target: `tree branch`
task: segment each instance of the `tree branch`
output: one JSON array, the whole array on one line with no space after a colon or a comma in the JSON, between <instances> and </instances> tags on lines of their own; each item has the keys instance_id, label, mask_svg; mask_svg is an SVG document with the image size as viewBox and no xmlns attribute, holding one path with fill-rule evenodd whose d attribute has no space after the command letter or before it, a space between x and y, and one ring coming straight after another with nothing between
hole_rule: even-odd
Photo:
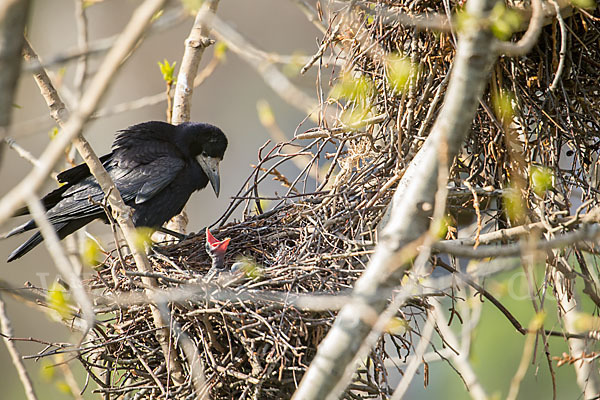
<instances>
[{"instance_id":1,"label":"tree branch","mask_svg":"<svg viewBox=\"0 0 600 400\"><path fill-rule=\"evenodd\" d=\"M25 367L18 351L12 340L13 333L10 321L6 312L4 301L0 295L0 323L1 333L6 346L16 370L23 385L28 400L38 400L31 380Z\"/></svg>"},{"instance_id":2,"label":"tree branch","mask_svg":"<svg viewBox=\"0 0 600 400\"><path fill-rule=\"evenodd\" d=\"M198 71L198 67L205 49L213 43L208 36L210 29L210 23L206 22L215 14L220 0L210 0L205 2L198 12L189 35L185 42L185 49L177 79L177 83L173 100L174 102L173 106L172 121L174 125L190 121L190 115L191 103L194 85L194 80Z\"/></svg>"},{"instance_id":3,"label":"tree branch","mask_svg":"<svg viewBox=\"0 0 600 400\"><path fill-rule=\"evenodd\" d=\"M455 256L473 258L500 257L507 257L519 255L525 251L536 250L549 250L559 248L563 248L578 242L590 240L591 241L596 240L600 235L600 225L596 224L585 225L579 229L548 240L541 240L537 243L533 243L522 242L496 246L492 245L486 246L480 246L475 249L471 246L465 246L453 243L453 241L444 241L433 244L433 249L439 252L451 254Z\"/></svg>"},{"instance_id":4,"label":"tree branch","mask_svg":"<svg viewBox=\"0 0 600 400\"><path fill-rule=\"evenodd\" d=\"M7 133L7 129L10 124L12 111L14 102L13 100L20 72L21 62L20 54L23 43L23 35L27 18L29 5L29 0L10 0L2 2L0 6L0 72L0 94L0 137L0 166L2 160L3 140Z\"/></svg>"},{"instance_id":5,"label":"tree branch","mask_svg":"<svg viewBox=\"0 0 600 400\"><path fill-rule=\"evenodd\" d=\"M446 160L452 160L457 153L468 131L482 93L496 58L490 47L493 37L489 31L470 26L460 34L457 52L445 102L428 138L401 180L394 196L390 221L383 230L375 253L363 275L356 283L353 293L353 301L341 310L334 325L319 347L317 354L294 396L298 399L314 399L337 398L345 386L344 378L346 368L351 371L356 367L351 364L363 341L370 333L372 326L366 317L365 310L378 315L386 308L388 302L379 295L399 283L404 271L409 265L403 252L404 247L426 233L429 225L429 217L438 187L437 181L440 162L439 151L446 148ZM467 13L476 18L485 19L495 2L491 0L467 1Z\"/></svg>"},{"instance_id":6,"label":"tree branch","mask_svg":"<svg viewBox=\"0 0 600 400\"><path fill-rule=\"evenodd\" d=\"M176 87L173 100L173 108L171 120L172 124L176 125L190 121L190 117L191 103L194 85L194 81L197 74L199 64L203 55L205 49L213 43L208 36L210 29L210 25L207 21L214 15L219 4L219 0L209 0L203 4L197 14L192 28L188 37L185 42L185 49L177 79ZM175 232L185 234L188 221L186 210L184 208L181 213L175 216L166 224L166 228ZM153 238L158 241L164 241L167 235L160 233L155 233Z\"/></svg>"},{"instance_id":7,"label":"tree branch","mask_svg":"<svg viewBox=\"0 0 600 400\"><path fill-rule=\"evenodd\" d=\"M505 55L514 56L522 55L528 53L537 41L542 27L544 23L544 14L541 0L532 0L532 12L528 28L522 38L517 43L509 42L504 42L496 41L496 51Z\"/></svg>"}]
</instances>

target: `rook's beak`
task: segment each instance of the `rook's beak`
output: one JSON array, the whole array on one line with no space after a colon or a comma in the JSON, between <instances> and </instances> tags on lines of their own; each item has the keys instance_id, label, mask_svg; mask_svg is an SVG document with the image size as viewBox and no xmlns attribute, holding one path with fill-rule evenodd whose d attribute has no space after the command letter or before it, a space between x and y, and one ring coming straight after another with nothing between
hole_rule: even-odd
<instances>
[{"instance_id":1,"label":"rook's beak","mask_svg":"<svg viewBox=\"0 0 600 400\"><path fill-rule=\"evenodd\" d=\"M217 197L219 196L220 188L219 163L221 161L220 159L204 155L198 155L197 159L201 167L206 174Z\"/></svg>"}]
</instances>

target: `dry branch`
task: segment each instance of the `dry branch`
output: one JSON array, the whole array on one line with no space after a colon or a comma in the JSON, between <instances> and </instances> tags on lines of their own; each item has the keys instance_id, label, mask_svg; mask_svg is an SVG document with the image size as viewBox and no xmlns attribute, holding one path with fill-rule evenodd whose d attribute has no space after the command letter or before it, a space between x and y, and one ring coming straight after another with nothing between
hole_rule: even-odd
<instances>
[{"instance_id":1,"label":"dry branch","mask_svg":"<svg viewBox=\"0 0 600 400\"><path fill-rule=\"evenodd\" d=\"M364 316L366 310L377 315L387 306L380 294L399 284L403 271L408 267L404 247L426 233L429 227L429 214L425 205L433 205L438 186L439 151L447 151L446 159L453 159L466 136L495 58L489 50L489 45L493 38L489 31L475 27L461 33L445 102L429 136L401 179L392 202L391 218L383 230L375 253L363 275L356 283L353 293L353 302L340 311L333 327L320 345L317 354L294 396L299 399L314 399L337 398L347 383L340 381L345 374L346 369L354 370L353 361L360 346L373 327ZM468 1L467 12L475 18L485 18L494 1Z\"/></svg>"},{"instance_id":2,"label":"dry branch","mask_svg":"<svg viewBox=\"0 0 600 400\"><path fill-rule=\"evenodd\" d=\"M220 19L215 16L210 22L212 28L217 37L226 43L231 50L237 54L245 61L253 67L262 77L267 85L273 89L281 98L289 104L309 114L311 114L318 109L318 103L296 86L275 66L266 53L258 49L245 39L240 33Z\"/></svg>"},{"instance_id":3,"label":"dry branch","mask_svg":"<svg viewBox=\"0 0 600 400\"><path fill-rule=\"evenodd\" d=\"M3 139L7 134L7 130L10 124L12 111L14 106L13 98L15 93L20 72L21 60L20 54L23 43L23 35L28 14L29 0L10 0L0 3L0 71L3 71L0 75L0 115L0 166L2 161Z\"/></svg>"},{"instance_id":4,"label":"dry branch","mask_svg":"<svg viewBox=\"0 0 600 400\"><path fill-rule=\"evenodd\" d=\"M13 364L18 374L20 380L23 385L27 399L30 400L36 400L37 398L32 382L26 369L20 354L13 341L12 342L13 333L11 323L6 311L6 305L0 294L0 325L2 338L7 347L9 353Z\"/></svg>"},{"instance_id":5,"label":"dry branch","mask_svg":"<svg viewBox=\"0 0 600 400\"><path fill-rule=\"evenodd\" d=\"M185 49L177 79L177 84L175 92L172 119L172 123L176 125L181 123L190 121L190 117L191 103L194 85L194 81L197 74L199 64L203 55L205 49L213 43L208 36L210 29L210 24L204 21L209 20L215 14L220 0L211 0L204 3L198 12L189 36L185 41Z\"/></svg>"},{"instance_id":6,"label":"dry branch","mask_svg":"<svg viewBox=\"0 0 600 400\"><path fill-rule=\"evenodd\" d=\"M213 43L208 36L210 29L210 25L204 20L212 18L217 9L220 0L211 0L204 3L197 14L192 28L188 37L185 41L185 49L177 79L177 83L173 100L173 107L171 121L175 126L190 120L191 105L195 79L197 74L199 65L205 49ZM181 213L175 216L166 224L166 228L179 233L185 234L188 220L185 208ZM152 238L157 241L165 241L166 235L159 233L155 233Z\"/></svg>"}]
</instances>

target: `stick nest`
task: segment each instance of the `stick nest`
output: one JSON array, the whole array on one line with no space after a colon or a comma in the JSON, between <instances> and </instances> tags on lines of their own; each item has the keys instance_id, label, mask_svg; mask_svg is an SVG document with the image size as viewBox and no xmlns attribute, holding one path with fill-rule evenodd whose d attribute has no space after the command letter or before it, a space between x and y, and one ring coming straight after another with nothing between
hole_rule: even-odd
<instances>
[{"instance_id":1,"label":"stick nest","mask_svg":"<svg viewBox=\"0 0 600 400\"><path fill-rule=\"evenodd\" d=\"M219 239L231 237L226 264L242 260L247 276L237 279L202 281L210 266L202 233L174 245L158 247L150 257L161 289L181 289L185 295L167 304L174 322L199 351L212 399L285 398L293 393L335 317L338 306L312 311L293 301L295 295L346 295L364 270L377 239L377 229L401 175L426 138L443 101L449 70L455 51L451 34L422 31L380 18L376 9L392 6L415 15L433 11L445 14L441 1L371 1L372 7L343 8L330 12L331 25L323 41L328 49L318 63L343 62L346 66L327 77L320 68L319 83L326 93L343 79L364 79L371 90L321 103L321 115L334 114L338 117L319 121L314 128L304 129L292 140L265 146L259 150L258 164L212 232ZM568 18L567 52L560 56L561 33L556 20L545 26L537 45L527 57L499 58L462 153L451 166L449 211L458 226L463 215L475 216L471 192L463 183L467 178L475 190L502 193L508 187L521 192L523 217L539 221L535 211L543 202L547 216L568 214L574 192L586 202L598 193L598 155L600 124L600 82L599 19L585 11ZM157 396L168 386L165 358L158 344L148 305L113 302L109 299L142 291L141 277L122 272L135 270L131 257L125 257L125 269L120 268L118 257L112 252L88 287L103 298L92 340L79 357L105 393L136 393L136 399ZM391 328L362 364L345 396L349 398L385 397L390 394L389 366L407 356L426 309L426 300L415 300L398 311L398 326ZM402 90L393 87L388 78L390 55L405 57L416 70ZM541 201L530 180L532 164L547 167L552 175L552 190ZM484 204L488 231L511 225L500 198L497 203ZM193 397L190 364L184 354L177 354L188 378L185 384L168 389L177 398ZM564 67L555 90L549 91L562 56ZM273 191L272 178L283 186L285 194L264 195ZM350 118L356 110L371 123L360 125ZM497 100L506 94L505 115ZM234 212L241 214L241 220L227 223ZM265 210L265 198L271 201L269 210ZM300 166L300 174L289 172Z\"/></svg>"}]
</instances>

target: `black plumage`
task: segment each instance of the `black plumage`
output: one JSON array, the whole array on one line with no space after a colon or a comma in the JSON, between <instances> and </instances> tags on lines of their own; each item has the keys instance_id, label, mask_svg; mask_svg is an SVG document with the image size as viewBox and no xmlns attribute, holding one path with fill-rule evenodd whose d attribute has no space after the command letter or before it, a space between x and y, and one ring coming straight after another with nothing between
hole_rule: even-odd
<instances>
[{"instance_id":1,"label":"black plumage","mask_svg":"<svg viewBox=\"0 0 600 400\"><path fill-rule=\"evenodd\" d=\"M100 159L116 186L126 204L133 208L132 220L136 227L158 228L181 211L193 192L204 188L210 182L217 196L220 189L218 166L224 155L227 145L227 140L223 132L213 125L202 123L185 123L175 126L164 122L152 121L135 125L117 133L110 154L104 155ZM48 218L61 239L81 228L97 218L108 222L106 214L98 203L102 202L104 195L100 187L84 163L58 174L58 180L65 184L46 195L42 200ZM9 255L8 263L22 256L44 240L38 232ZM8 237L36 228L35 222L31 220L9 232ZM15 214L24 216L29 211L24 207Z\"/></svg>"}]
</instances>

